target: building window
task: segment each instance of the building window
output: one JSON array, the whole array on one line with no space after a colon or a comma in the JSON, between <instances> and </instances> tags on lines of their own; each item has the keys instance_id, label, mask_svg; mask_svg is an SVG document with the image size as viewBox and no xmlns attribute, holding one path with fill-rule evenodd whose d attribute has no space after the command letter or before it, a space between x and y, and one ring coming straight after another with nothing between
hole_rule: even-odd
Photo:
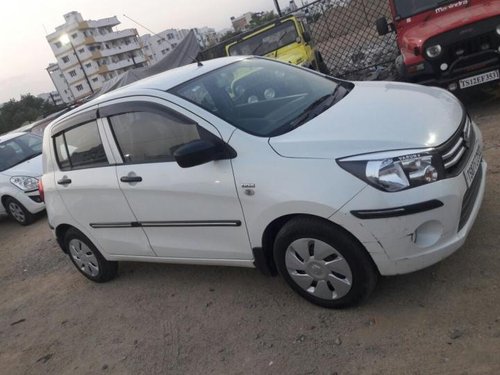
<instances>
[{"instance_id":1,"label":"building window","mask_svg":"<svg viewBox=\"0 0 500 375\"><path fill-rule=\"evenodd\" d=\"M168 41L169 40L175 39L174 38L174 34L172 33L171 33L167 34Z\"/></svg>"},{"instance_id":2,"label":"building window","mask_svg":"<svg viewBox=\"0 0 500 375\"><path fill-rule=\"evenodd\" d=\"M67 56L63 56L62 58L62 62L64 63L68 63L69 61L69 57Z\"/></svg>"},{"instance_id":3,"label":"building window","mask_svg":"<svg viewBox=\"0 0 500 375\"><path fill-rule=\"evenodd\" d=\"M54 44L56 48L61 48L62 44L61 42L57 42L55 43Z\"/></svg>"},{"instance_id":4,"label":"building window","mask_svg":"<svg viewBox=\"0 0 500 375\"><path fill-rule=\"evenodd\" d=\"M77 35L79 34L75 33L71 35L72 39L75 39L79 36Z\"/></svg>"},{"instance_id":5,"label":"building window","mask_svg":"<svg viewBox=\"0 0 500 375\"><path fill-rule=\"evenodd\" d=\"M77 74L75 70L71 70L73 71L69 71L69 75L72 77L76 77Z\"/></svg>"},{"instance_id":6,"label":"building window","mask_svg":"<svg viewBox=\"0 0 500 375\"><path fill-rule=\"evenodd\" d=\"M82 54L86 51L84 50L86 49L82 48L78 50L78 53Z\"/></svg>"},{"instance_id":7,"label":"building window","mask_svg":"<svg viewBox=\"0 0 500 375\"><path fill-rule=\"evenodd\" d=\"M90 68L92 64L91 63L87 63L85 66L86 68Z\"/></svg>"},{"instance_id":8,"label":"building window","mask_svg":"<svg viewBox=\"0 0 500 375\"><path fill-rule=\"evenodd\" d=\"M98 78L96 77L92 79L93 82L97 82L98 80Z\"/></svg>"},{"instance_id":9,"label":"building window","mask_svg":"<svg viewBox=\"0 0 500 375\"><path fill-rule=\"evenodd\" d=\"M75 87L77 90L78 91L82 91L83 90L83 86L84 85L80 84Z\"/></svg>"}]
</instances>

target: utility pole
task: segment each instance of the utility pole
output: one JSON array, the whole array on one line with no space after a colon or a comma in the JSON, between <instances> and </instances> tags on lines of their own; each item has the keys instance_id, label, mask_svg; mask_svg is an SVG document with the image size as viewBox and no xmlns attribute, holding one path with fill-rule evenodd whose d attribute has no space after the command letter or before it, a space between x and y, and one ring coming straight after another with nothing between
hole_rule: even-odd
<instances>
[{"instance_id":1,"label":"utility pole","mask_svg":"<svg viewBox=\"0 0 500 375\"><path fill-rule=\"evenodd\" d=\"M279 5L278 0L274 0L274 3L278 13L279 17L282 17L282 13Z\"/></svg>"}]
</instances>

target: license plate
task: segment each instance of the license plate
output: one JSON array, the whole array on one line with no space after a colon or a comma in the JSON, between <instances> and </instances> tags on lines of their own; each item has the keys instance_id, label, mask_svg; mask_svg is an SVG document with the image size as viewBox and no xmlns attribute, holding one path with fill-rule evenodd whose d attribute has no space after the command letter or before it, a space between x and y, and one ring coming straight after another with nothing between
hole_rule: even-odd
<instances>
[{"instance_id":1,"label":"license plate","mask_svg":"<svg viewBox=\"0 0 500 375\"><path fill-rule=\"evenodd\" d=\"M470 187L474 179L481 164L482 158L482 150L480 145L479 144L476 146L476 150L469 165L466 168L464 172L468 187L469 186Z\"/></svg>"},{"instance_id":2,"label":"license plate","mask_svg":"<svg viewBox=\"0 0 500 375\"><path fill-rule=\"evenodd\" d=\"M495 70L497 71L493 71L486 73L474 76L469 78L463 79L459 81L460 87L462 89L478 85L500 79L500 70Z\"/></svg>"}]
</instances>

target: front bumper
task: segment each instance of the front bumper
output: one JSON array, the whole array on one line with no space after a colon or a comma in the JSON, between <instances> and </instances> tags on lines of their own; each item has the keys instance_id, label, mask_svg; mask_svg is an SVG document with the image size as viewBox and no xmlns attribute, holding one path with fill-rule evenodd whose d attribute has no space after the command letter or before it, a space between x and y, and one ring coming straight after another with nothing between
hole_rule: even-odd
<instances>
[{"instance_id":1,"label":"front bumper","mask_svg":"<svg viewBox=\"0 0 500 375\"><path fill-rule=\"evenodd\" d=\"M476 219L484 197L487 167L486 162L482 160L473 182L468 186L465 174L467 167L455 177L444 179L434 183L396 193L385 193L368 186L329 219L352 233L363 245L371 256L382 275L394 275L408 273L422 269L436 263L450 255L463 245ZM404 215L388 214L386 209L396 207L421 208ZM479 130L475 127L478 143L482 148L482 139ZM422 202L443 203L423 207ZM473 163L473 153L465 164ZM360 213L370 213L364 217Z\"/></svg>"},{"instance_id":2,"label":"front bumper","mask_svg":"<svg viewBox=\"0 0 500 375\"><path fill-rule=\"evenodd\" d=\"M494 71L500 68L500 52L491 52L493 59L491 56L485 57L485 60L476 63L464 68L456 69L455 68L456 63L452 64L447 72L441 72L438 66L433 67L428 61L424 62L425 69L417 74L413 75L407 74L406 79L411 82L431 86L436 86L449 89L451 85L456 85L456 90L461 90L459 83L462 79L466 79L478 75ZM489 81L490 84L498 81Z\"/></svg>"},{"instance_id":3,"label":"front bumper","mask_svg":"<svg viewBox=\"0 0 500 375\"><path fill-rule=\"evenodd\" d=\"M18 189L6 194L11 196L22 204L30 213L35 214L40 212L45 209L45 204L40 200L40 196L38 191L28 192L24 192Z\"/></svg>"}]
</instances>

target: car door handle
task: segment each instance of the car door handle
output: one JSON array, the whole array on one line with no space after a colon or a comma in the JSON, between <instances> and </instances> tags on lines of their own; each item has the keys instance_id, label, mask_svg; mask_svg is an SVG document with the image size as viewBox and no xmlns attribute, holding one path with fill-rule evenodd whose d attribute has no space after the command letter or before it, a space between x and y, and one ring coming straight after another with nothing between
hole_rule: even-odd
<instances>
[{"instance_id":1,"label":"car door handle","mask_svg":"<svg viewBox=\"0 0 500 375\"><path fill-rule=\"evenodd\" d=\"M122 176L120 179L121 182L127 183L131 183L142 182L142 177L138 176Z\"/></svg>"},{"instance_id":2,"label":"car door handle","mask_svg":"<svg viewBox=\"0 0 500 375\"><path fill-rule=\"evenodd\" d=\"M72 183L72 180L68 178L63 178L59 180L58 179L57 184L62 185L67 185Z\"/></svg>"}]
</instances>

